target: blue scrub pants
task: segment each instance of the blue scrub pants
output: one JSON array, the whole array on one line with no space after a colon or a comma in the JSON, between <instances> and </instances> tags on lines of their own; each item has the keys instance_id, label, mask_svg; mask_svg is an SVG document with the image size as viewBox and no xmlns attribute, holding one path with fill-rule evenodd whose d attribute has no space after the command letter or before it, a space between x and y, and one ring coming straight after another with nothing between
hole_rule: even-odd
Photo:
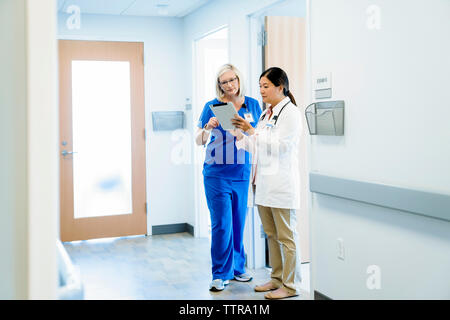
<instances>
[{"instance_id":1,"label":"blue scrub pants","mask_svg":"<svg viewBox=\"0 0 450 320\"><path fill-rule=\"evenodd\" d=\"M221 279L225 280L232 279L237 275L245 273L245 255L243 243L243 238L247 208L248 190L249 180L233 180L204 176L204 182L205 192L208 206L211 218L211 247L212 269L213 280L217 279Z\"/></svg>"}]
</instances>

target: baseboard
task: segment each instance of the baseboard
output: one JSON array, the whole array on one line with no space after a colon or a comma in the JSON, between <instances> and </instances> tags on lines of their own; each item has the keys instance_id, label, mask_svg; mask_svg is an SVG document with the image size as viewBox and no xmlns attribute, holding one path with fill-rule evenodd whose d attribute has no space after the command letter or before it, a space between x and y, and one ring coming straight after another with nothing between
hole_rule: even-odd
<instances>
[{"instance_id":1,"label":"baseboard","mask_svg":"<svg viewBox=\"0 0 450 320\"><path fill-rule=\"evenodd\" d=\"M191 225L187 223L186 224L186 232L187 232L193 236L194 236L194 227Z\"/></svg>"},{"instance_id":2,"label":"baseboard","mask_svg":"<svg viewBox=\"0 0 450 320\"><path fill-rule=\"evenodd\" d=\"M314 291L314 300L332 300L332 299L325 295L317 291Z\"/></svg>"},{"instance_id":3,"label":"baseboard","mask_svg":"<svg viewBox=\"0 0 450 320\"><path fill-rule=\"evenodd\" d=\"M174 224L160 225L152 226L152 235L171 234L176 233L187 232L192 235L194 235L194 227L191 225L187 223L180 223L178 224Z\"/></svg>"}]
</instances>

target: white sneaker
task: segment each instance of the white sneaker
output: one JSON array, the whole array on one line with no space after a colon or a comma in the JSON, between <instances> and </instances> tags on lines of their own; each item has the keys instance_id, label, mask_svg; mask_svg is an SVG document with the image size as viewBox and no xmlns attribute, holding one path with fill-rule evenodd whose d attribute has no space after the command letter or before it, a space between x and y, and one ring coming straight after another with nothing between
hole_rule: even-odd
<instances>
[{"instance_id":1,"label":"white sneaker","mask_svg":"<svg viewBox=\"0 0 450 320\"><path fill-rule=\"evenodd\" d=\"M216 279L212 281L210 285L210 291L220 291L224 290L225 286L229 284L229 280Z\"/></svg>"},{"instance_id":2,"label":"white sneaker","mask_svg":"<svg viewBox=\"0 0 450 320\"><path fill-rule=\"evenodd\" d=\"M249 275L245 273L242 274L233 276L235 277L233 278L237 281L244 282L248 282L252 280L253 279L252 276Z\"/></svg>"}]
</instances>

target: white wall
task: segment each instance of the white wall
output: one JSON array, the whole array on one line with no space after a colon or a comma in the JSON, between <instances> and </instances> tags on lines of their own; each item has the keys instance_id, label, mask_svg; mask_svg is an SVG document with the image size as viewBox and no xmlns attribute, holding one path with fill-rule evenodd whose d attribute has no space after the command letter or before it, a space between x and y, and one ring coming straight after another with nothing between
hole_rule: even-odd
<instances>
[{"instance_id":1,"label":"white wall","mask_svg":"<svg viewBox=\"0 0 450 320\"><path fill-rule=\"evenodd\" d=\"M403 0L394 1L326 0L310 1L311 9L311 73L332 72L333 100L345 99L345 135L341 137L316 136L311 138L311 163L312 171L339 177L388 184L450 195L450 129L449 122L450 116L448 83L450 47L448 41L450 26L450 3L446 0L419 1ZM450 267L450 223L448 222L321 195L314 195L312 212L313 224L313 261L315 289L333 299L360 298L450 298L450 278L448 274ZM382 274L380 290L368 290L365 283L368 276L366 269L368 265L379 265ZM369 29L367 23L374 27L372 11L366 11L370 5L376 5L380 12L380 29ZM336 240L343 237L346 250L346 261L337 260Z\"/></svg>"},{"instance_id":2,"label":"white wall","mask_svg":"<svg viewBox=\"0 0 450 320\"><path fill-rule=\"evenodd\" d=\"M185 62L183 54L183 29L182 19L176 18L142 17L131 17L81 14L81 28L70 30L66 27L67 14L59 14L59 21L58 38L63 39L74 39L116 41L137 41L144 42L145 60L145 96L147 139L147 172L148 226L149 234L152 226L187 222L193 214L193 197L189 193L192 183L189 164L177 164L172 161L171 154L178 141L172 141L172 132L168 131L153 132L151 111L184 111L185 102L184 89L190 81L185 75Z\"/></svg>"},{"instance_id":3,"label":"white wall","mask_svg":"<svg viewBox=\"0 0 450 320\"><path fill-rule=\"evenodd\" d=\"M449 2L445 0L428 2L418 1L398 1L387 3L380 1L320 1L312 1L312 62L313 72L332 71L333 99L345 99L347 115L351 116L346 123L346 135L341 140L320 138L314 146L313 167L330 174L336 173L347 177L379 181L381 176L383 182L449 193L450 172L447 167L450 162L450 149L442 146L450 143L448 120L449 114L447 85L449 46L444 35L449 26ZM381 29L377 31L366 28L366 9L371 4L379 4L381 11ZM322 155L333 151L333 159Z\"/></svg>"},{"instance_id":4,"label":"white wall","mask_svg":"<svg viewBox=\"0 0 450 320\"><path fill-rule=\"evenodd\" d=\"M28 112L27 116L28 134L28 213L29 286L28 293L28 299L55 299L59 277L58 273L56 251L56 243L59 227L59 160L60 160L58 143L59 115L57 100L58 94L57 87L57 43L55 37L57 31L56 6L56 0L46 0L37 2L33 0L27 0L27 94Z\"/></svg>"},{"instance_id":5,"label":"white wall","mask_svg":"<svg viewBox=\"0 0 450 320\"><path fill-rule=\"evenodd\" d=\"M271 6L264 10L258 13L258 15L271 16L285 16L302 17L306 17L306 0L286 0L284 1L276 2Z\"/></svg>"},{"instance_id":6,"label":"white wall","mask_svg":"<svg viewBox=\"0 0 450 320\"><path fill-rule=\"evenodd\" d=\"M0 202L0 290L0 299L22 299L26 297L27 275L27 228L26 224L27 214L27 202L26 159L27 151L26 96L20 93L27 88L23 85L26 83L25 1L10 0L0 2L0 40L2 44L2 50L0 50L0 66L2 71L0 75Z\"/></svg>"},{"instance_id":7,"label":"white wall","mask_svg":"<svg viewBox=\"0 0 450 320\"><path fill-rule=\"evenodd\" d=\"M236 65L244 75L248 75L249 55L249 31L247 15L257 11L277 1L275 0L250 0L244 1L234 0L228 1L220 0L212 1L190 14L184 18L184 39L186 55L187 75L192 75L192 49L193 41L201 37L211 31L225 25L229 25L229 34L230 62ZM191 86L186 88L188 93L192 92Z\"/></svg>"},{"instance_id":8,"label":"white wall","mask_svg":"<svg viewBox=\"0 0 450 320\"><path fill-rule=\"evenodd\" d=\"M3 45L0 54L0 150L0 299L55 299L57 283L56 244L57 235L56 224L59 198L57 174L58 169L57 138L56 44L54 35L56 34L56 4L54 0L44 0L37 3L31 0L5 0L0 2L0 41Z\"/></svg>"}]
</instances>

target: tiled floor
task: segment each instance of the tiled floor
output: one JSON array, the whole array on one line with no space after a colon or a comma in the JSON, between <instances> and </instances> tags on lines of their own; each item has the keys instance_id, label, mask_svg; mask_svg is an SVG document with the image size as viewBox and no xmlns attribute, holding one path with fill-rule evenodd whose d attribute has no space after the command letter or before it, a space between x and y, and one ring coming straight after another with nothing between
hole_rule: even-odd
<instances>
[{"instance_id":1,"label":"tiled floor","mask_svg":"<svg viewBox=\"0 0 450 320\"><path fill-rule=\"evenodd\" d=\"M170 235L146 236L84 241L63 243L75 266L79 267L85 290L85 299L125 299L176 300L180 299L197 300L225 299L236 300L252 299L253 300L264 299L264 293L256 293L253 289L254 285L266 282L269 278L269 271L265 268L247 270L254 277L253 281L246 283L231 281L224 291L215 293L208 290L211 277L210 243L208 238L195 238L187 233L179 233ZM302 292L300 296L288 299L310 299L309 290L309 264L302 264Z\"/></svg>"}]
</instances>

